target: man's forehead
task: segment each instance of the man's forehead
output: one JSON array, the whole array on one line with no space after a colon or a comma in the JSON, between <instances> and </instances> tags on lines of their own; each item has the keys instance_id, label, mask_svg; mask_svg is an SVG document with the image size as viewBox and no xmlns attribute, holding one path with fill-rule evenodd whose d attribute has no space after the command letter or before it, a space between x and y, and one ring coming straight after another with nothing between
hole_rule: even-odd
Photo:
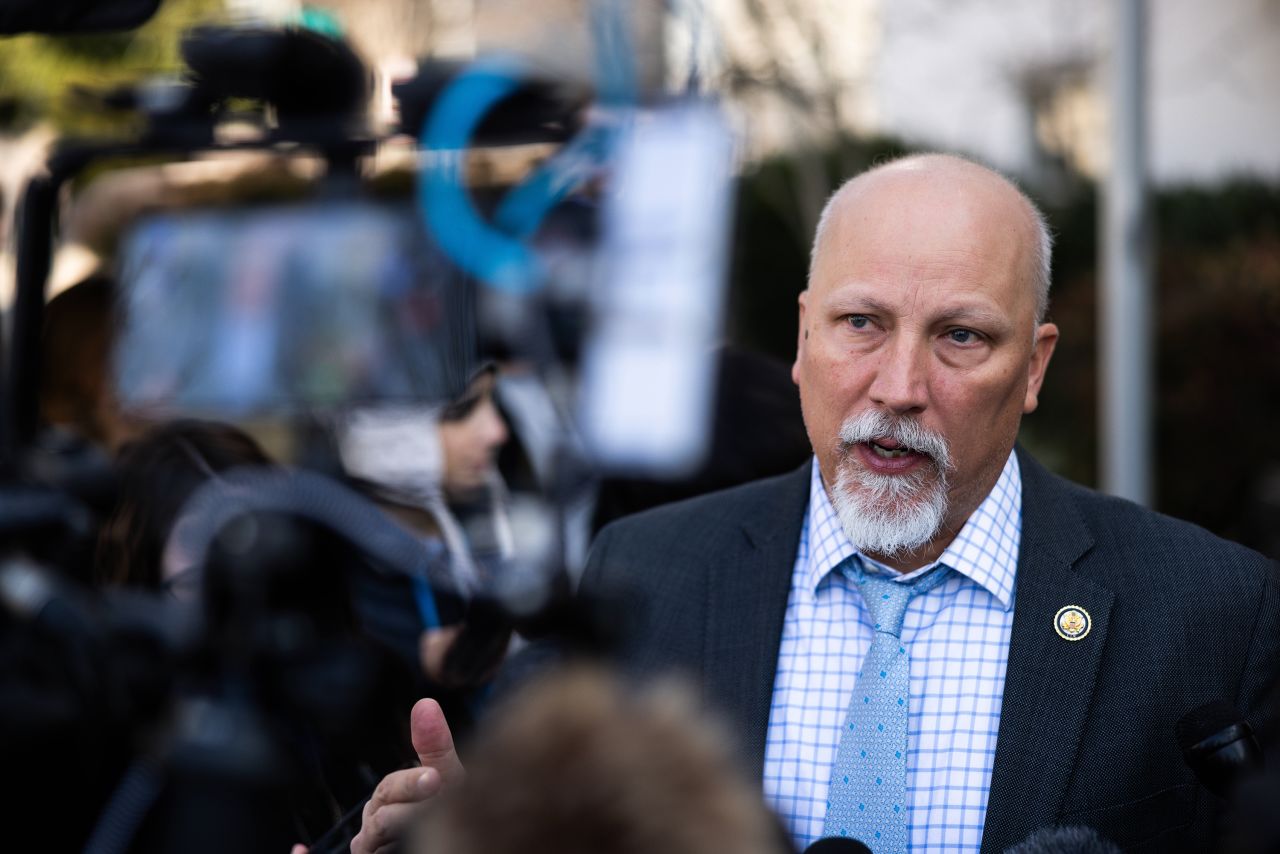
<instances>
[{"instance_id":1,"label":"man's forehead","mask_svg":"<svg viewBox=\"0 0 1280 854\"><path fill-rule=\"evenodd\" d=\"M1024 236L999 219L972 216L968 211L934 209L917 213L878 211L879 216L856 213L828 222L824 236L815 246L811 285L830 286L838 283L875 282L898 280L941 283L957 279L1005 279L1010 275L1021 278L1027 265L1030 246Z\"/></svg>"},{"instance_id":2,"label":"man's forehead","mask_svg":"<svg viewBox=\"0 0 1280 854\"><path fill-rule=\"evenodd\" d=\"M829 219L834 232L844 234L895 229L911 233L925 229L953 228L974 231L994 226L999 230L1020 232L1024 237L1029 235L1030 214L1020 197L1003 192L1001 188L990 183L936 179L921 175L908 175L899 180L887 178L849 189L846 195L837 197Z\"/></svg>"},{"instance_id":3,"label":"man's forehead","mask_svg":"<svg viewBox=\"0 0 1280 854\"><path fill-rule=\"evenodd\" d=\"M831 199L823 217L828 237L842 242L861 231L911 231L919 228L947 226L987 231L1002 231L1021 240L1034 239L1036 216L1030 204L1016 187L997 173L959 158L940 155L929 155L895 162L863 174L847 182ZM828 241L820 240L814 249L820 251Z\"/></svg>"},{"instance_id":4,"label":"man's forehead","mask_svg":"<svg viewBox=\"0 0 1280 854\"><path fill-rule=\"evenodd\" d=\"M1001 323L1034 314L1034 294L1025 281L1026 260L1018 246L1003 241L984 245L960 243L953 247L938 248L938 241L842 240L836 235L817 261L809 283L811 307L830 313L872 313L897 317L926 316L930 323L942 319L961 321Z\"/></svg>"},{"instance_id":5,"label":"man's forehead","mask_svg":"<svg viewBox=\"0 0 1280 854\"><path fill-rule=\"evenodd\" d=\"M1002 289L1012 278L1023 282L1035 251L1036 237L1033 216L1015 189L1007 192L998 176L936 176L918 171L883 175L875 172L865 183L848 185L833 199L814 246L810 286L821 289L856 278L868 282L974 280Z\"/></svg>"}]
</instances>

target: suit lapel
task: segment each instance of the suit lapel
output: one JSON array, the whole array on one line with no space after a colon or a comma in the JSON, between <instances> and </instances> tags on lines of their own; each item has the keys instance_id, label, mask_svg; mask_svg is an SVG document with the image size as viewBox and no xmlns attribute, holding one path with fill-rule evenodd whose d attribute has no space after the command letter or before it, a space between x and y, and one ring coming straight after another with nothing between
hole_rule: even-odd
<instances>
[{"instance_id":1,"label":"suit lapel","mask_svg":"<svg viewBox=\"0 0 1280 854\"><path fill-rule=\"evenodd\" d=\"M1067 789L1101 661L1114 596L1110 590L1076 572L1073 564L1092 547L1092 538L1064 486L1019 448L1018 452L1023 481L1023 528L1017 578L1015 611L999 731L981 851L1000 852L1056 820ZM761 780L777 659L797 547L808 504L809 465L777 481L777 488L741 510L741 529L728 535L708 577L704 671L708 695L737 722L748 771ZM1053 629L1054 616L1065 605L1078 605L1090 614L1089 634L1076 642L1064 641Z\"/></svg>"},{"instance_id":2,"label":"suit lapel","mask_svg":"<svg viewBox=\"0 0 1280 854\"><path fill-rule=\"evenodd\" d=\"M1015 610L997 744L981 851L1000 852L1041 828L1056 823L1075 762L1075 755L1087 717L1107 635L1108 622L1114 596L1111 591L1077 573L1072 566L1092 545L1091 535L1075 509L1072 497L1064 486L1019 448L1019 459L1023 481L1023 525L1016 585ZM1066 605L1080 606L1092 617L1088 634L1075 641L1064 640L1054 629L1055 614Z\"/></svg>"},{"instance_id":3,"label":"suit lapel","mask_svg":"<svg viewBox=\"0 0 1280 854\"><path fill-rule=\"evenodd\" d=\"M766 738L780 642L800 532L807 507L810 467L807 462L801 469L778 480L776 488L743 509L741 530L733 531L708 576L704 670L709 695L728 714L736 718L748 771L757 779L762 779Z\"/></svg>"}]
</instances>

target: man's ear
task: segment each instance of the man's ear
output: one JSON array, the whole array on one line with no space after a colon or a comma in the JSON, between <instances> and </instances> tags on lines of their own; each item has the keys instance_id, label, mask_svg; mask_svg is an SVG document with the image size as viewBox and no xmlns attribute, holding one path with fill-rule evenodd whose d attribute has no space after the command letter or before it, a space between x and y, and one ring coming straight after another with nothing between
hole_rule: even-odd
<instances>
[{"instance_id":1,"label":"man's ear","mask_svg":"<svg viewBox=\"0 0 1280 854\"><path fill-rule=\"evenodd\" d=\"M1032 412L1038 407L1038 395L1059 336L1059 331L1055 324L1045 323L1038 327L1030 361L1027 389L1023 409L1024 415Z\"/></svg>"},{"instance_id":2,"label":"man's ear","mask_svg":"<svg viewBox=\"0 0 1280 854\"><path fill-rule=\"evenodd\" d=\"M801 362L804 356L807 336L806 321L806 306L808 290L806 289L799 294L798 299L799 308L797 342L797 355L792 367L791 375L794 383L799 385L800 381L799 375Z\"/></svg>"}]
</instances>

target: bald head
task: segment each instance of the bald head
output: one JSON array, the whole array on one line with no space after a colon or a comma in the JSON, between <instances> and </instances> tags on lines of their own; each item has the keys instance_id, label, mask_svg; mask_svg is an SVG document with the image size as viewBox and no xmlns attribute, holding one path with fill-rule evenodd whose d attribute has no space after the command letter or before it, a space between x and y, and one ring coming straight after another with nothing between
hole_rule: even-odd
<instances>
[{"instance_id":1,"label":"bald head","mask_svg":"<svg viewBox=\"0 0 1280 854\"><path fill-rule=\"evenodd\" d=\"M993 170L957 156L942 154L911 155L876 167L849 180L832 195L822 211L815 233L810 263L809 284L813 284L816 271L829 256L833 243L842 240L848 228L857 227L857 219L897 215L904 224L912 223L943 205L956 209L971 226L1006 242L1011 263L1016 264L1034 298L1034 321L1040 323L1047 312L1051 265L1052 238L1043 214L1026 195L1009 180Z\"/></svg>"},{"instance_id":2,"label":"bald head","mask_svg":"<svg viewBox=\"0 0 1280 854\"><path fill-rule=\"evenodd\" d=\"M913 569L937 558L992 488L1009 459L1023 415L1033 411L1058 335L1055 324L1041 322L1047 299L1049 239L1040 214L1020 191L999 174L958 157L927 155L902 159L862 174L842 187L828 203L816 236L808 286L800 296L797 353L793 375L823 481L850 540L896 569Z\"/></svg>"}]
</instances>

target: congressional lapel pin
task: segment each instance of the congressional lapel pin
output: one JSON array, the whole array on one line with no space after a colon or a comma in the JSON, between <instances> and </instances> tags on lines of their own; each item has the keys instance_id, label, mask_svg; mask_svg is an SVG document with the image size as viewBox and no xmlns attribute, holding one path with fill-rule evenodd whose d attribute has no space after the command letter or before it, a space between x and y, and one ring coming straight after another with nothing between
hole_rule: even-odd
<instances>
[{"instance_id":1,"label":"congressional lapel pin","mask_svg":"<svg viewBox=\"0 0 1280 854\"><path fill-rule=\"evenodd\" d=\"M1068 605L1060 609L1056 614L1054 620L1054 629L1061 638L1068 641L1079 641L1089 634L1092 623L1091 618L1087 611L1078 605Z\"/></svg>"}]
</instances>

